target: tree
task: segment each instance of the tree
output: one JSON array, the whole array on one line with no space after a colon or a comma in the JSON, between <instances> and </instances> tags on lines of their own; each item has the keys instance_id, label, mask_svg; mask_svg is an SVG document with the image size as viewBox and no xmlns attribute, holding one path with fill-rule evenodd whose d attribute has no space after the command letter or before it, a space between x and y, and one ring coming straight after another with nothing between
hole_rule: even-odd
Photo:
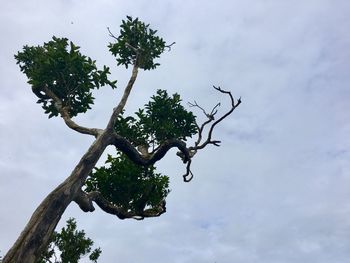
<instances>
[{"instance_id":1,"label":"tree","mask_svg":"<svg viewBox=\"0 0 350 263\"><path fill-rule=\"evenodd\" d=\"M83 257L89 254L89 258L91 261L96 263L101 253L101 249L97 248L92 251L93 241L89 238L85 237L85 232L82 230L77 230L77 226L76 222L74 218L69 218L66 223L67 223L66 227L63 227L59 233L55 231L52 236L49 244L45 251L41 255L40 259L35 263L76 263ZM60 251L59 256L56 252Z\"/></svg>"},{"instance_id":2,"label":"tree","mask_svg":"<svg viewBox=\"0 0 350 263\"><path fill-rule=\"evenodd\" d=\"M191 170L191 162L196 153L209 145L219 146L220 141L213 139L213 129L240 105L241 99L235 100L230 92L214 86L218 92L227 96L231 103L230 109L221 116L217 117L219 103L209 113L195 102L189 105L201 110L205 115L206 119L202 124L198 124L195 116L181 105L181 100L178 94L170 95L164 90L159 90L144 107L136 112L134 116L124 116L124 108L138 75L139 69L148 70L156 69L159 65L156 61L164 51L171 50L173 44L168 44L147 24L128 16L122 23L118 38L108 29L113 41L107 46L119 65L132 68L131 75L118 104L114 108L105 129L84 127L76 123L72 118L89 110L94 102L92 91L103 86L116 87L116 81L110 80L109 68L97 69L95 61L79 52L79 47L66 39L54 37L42 46L26 46L14 56L22 72L26 74L33 91L42 107L49 118L60 116L69 128L86 135L94 136L95 140L68 177L45 198L35 211L15 243L3 258L3 263L16 262L32 263L37 260L50 241L51 236L65 209L74 201L85 212L93 212L95 202L103 211L115 215L120 219L133 218L139 220L149 217L158 217L166 211L166 197L169 192L167 176L156 173L155 163L162 159L171 148L178 148L177 154L186 166L186 172L183 176L184 182L189 182L193 177ZM94 169L95 165L108 145L114 145L116 149L116 156L109 156L104 167ZM195 135L192 146L187 146L186 141Z\"/></svg>"}]
</instances>

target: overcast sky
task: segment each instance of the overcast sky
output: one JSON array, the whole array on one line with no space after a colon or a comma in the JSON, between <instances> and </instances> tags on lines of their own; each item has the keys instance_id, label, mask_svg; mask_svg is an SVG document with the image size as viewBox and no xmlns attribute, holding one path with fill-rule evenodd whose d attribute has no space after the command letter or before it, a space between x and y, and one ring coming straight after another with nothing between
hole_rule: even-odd
<instances>
[{"instance_id":1,"label":"overcast sky","mask_svg":"<svg viewBox=\"0 0 350 263\"><path fill-rule=\"evenodd\" d=\"M232 91L237 98L241 95L243 103L215 132L215 138L223 142L221 148L211 147L197 155L192 166L195 177L191 183L182 183L182 175L185 168L172 151L158 166L161 172L170 176L172 191L168 198L167 213L160 217L142 221L120 220L98 209L93 213L83 213L73 202L66 211L58 227L70 217L75 217L78 223L103 251L99 262L178 263L311 263L349 263L350 253L350 113L350 32L350 0L239 0L193 1L144 0L132 1L107 0L93 1L1 0L0 19L0 171L0 255L5 253L13 243L42 199L67 177L92 142L92 138L73 132L58 118L48 120L12 56L26 44L38 45L50 40L51 36L67 37L81 47L81 52L97 60L98 65L108 65L118 81L119 92L104 88L97 91L94 109L77 119L80 123L89 126L104 127L113 107L131 72L118 67L106 48L110 39L106 27L117 33L120 22L129 14L151 24L168 43L176 41L171 52L166 52L160 60L161 68L151 72L141 71L128 105L128 111L132 112L143 105L158 88L181 93L184 102L195 100L207 109L222 101L221 114L227 105L227 98L215 93L211 87L217 85Z\"/></svg>"}]
</instances>

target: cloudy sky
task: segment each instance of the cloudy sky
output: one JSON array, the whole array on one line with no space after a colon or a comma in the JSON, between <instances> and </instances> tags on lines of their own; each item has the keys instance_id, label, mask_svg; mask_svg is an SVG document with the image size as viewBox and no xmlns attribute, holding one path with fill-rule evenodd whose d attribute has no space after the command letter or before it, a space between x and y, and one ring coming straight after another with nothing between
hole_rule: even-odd
<instances>
[{"instance_id":1,"label":"cloudy sky","mask_svg":"<svg viewBox=\"0 0 350 263\"><path fill-rule=\"evenodd\" d=\"M59 227L70 217L75 217L78 223L103 251L99 262L178 263L288 263L295 262L342 263L349 262L350 252L350 113L350 32L350 2L346 0L240 0L194 1L142 0L130 1L108 0L63 0L59 1L31 0L1 0L0 21L1 46L0 53L0 255L4 254L14 242L38 204L51 190L66 178L91 143L93 139L68 129L60 118L48 120L15 62L13 56L24 44L37 45L49 40L52 36L67 37L81 47L81 52L97 60L98 65L109 65L121 89L127 81L131 71L117 67L106 46L110 40L106 27L117 33L120 22L128 14L151 24L166 41L176 43L171 52L166 52L161 59L161 68L151 72L141 72L128 105L129 113L143 105L158 88L181 93L184 102L195 100L207 109L222 101L221 114L227 105L227 99L212 91L212 84L231 90L236 97L242 96L243 103L215 132L215 138L223 141L222 146L209 148L199 154L193 162L194 180L188 184L181 182L185 168L172 152L158 166L159 170L171 177L171 190L167 205L167 213L160 217L142 221L120 220L97 209L94 213L84 214L74 203L66 210ZM104 127L122 89L115 91L105 88L96 93L95 108L76 120L87 126Z\"/></svg>"}]
</instances>

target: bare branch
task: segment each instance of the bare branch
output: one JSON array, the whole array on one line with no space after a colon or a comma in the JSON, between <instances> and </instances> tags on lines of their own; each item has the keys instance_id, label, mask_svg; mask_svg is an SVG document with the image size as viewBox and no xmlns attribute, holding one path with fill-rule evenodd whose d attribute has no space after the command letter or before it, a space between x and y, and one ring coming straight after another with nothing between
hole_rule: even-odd
<instances>
[{"instance_id":1,"label":"bare branch","mask_svg":"<svg viewBox=\"0 0 350 263\"><path fill-rule=\"evenodd\" d=\"M137 77L138 71L138 67L136 62L133 67L132 74L127 85L125 89L122 97L118 105L118 106L113 109L113 112L106 129L110 131L113 131L114 127L114 124L118 116L122 111L124 108L131 91Z\"/></svg>"},{"instance_id":2,"label":"bare branch","mask_svg":"<svg viewBox=\"0 0 350 263\"><path fill-rule=\"evenodd\" d=\"M182 154L181 158L184 163L187 163L190 159L190 153L186 146L185 142L175 139L170 139L162 143L155 152L150 154L144 155L140 154L132 144L125 138L121 136L116 133L113 133L110 138L110 144L115 146L119 150L128 156L131 160L137 164L145 166L151 165L163 158L170 149L175 147L179 149Z\"/></svg>"},{"instance_id":3,"label":"bare branch","mask_svg":"<svg viewBox=\"0 0 350 263\"><path fill-rule=\"evenodd\" d=\"M194 103L188 102L188 105L191 107L196 107L200 109L204 114L204 115L210 119L214 117L209 114L199 105L198 104L195 100Z\"/></svg>"},{"instance_id":4,"label":"bare branch","mask_svg":"<svg viewBox=\"0 0 350 263\"><path fill-rule=\"evenodd\" d=\"M172 46L177 43L175 42L174 42L169 45L165 45L166 49L167 47L169 52L170 51Z\"/></svg>"},{"instance_id":5,"label":"bare branch","mask_svg":"<svg viewBox=\"0 0 350 263\"><path fill-rule=\"evenodd\" d=\"M233 97L231 92L223 90L219 87L213 87L220 92L229 95L231 100L231 106L230 110L217 120L213 122L209 130L207 138L205 142L201 143L203 136L204 127L216 119L214 116L218 113L217 108L221 105L218 102L213 108L209 114L195 101L192 103L188 103L190 107L196 107L200 109L208 119L200 126L196 123L198 131L198 138L194 146L187 148L188 153L190 158L187 161L186 172L183 176L184 182L190 182L193 178L193 174L190 168L192 160L192 157L196 154L198 150L203 149L206 145L211 144L215 146L220 146L221 141L217 140L212 140L212 134L214 127L234 111L235 108L238 107L241 102L241 97L235 105ZM182 152L178 152L177 155L183 158Z\"/></svg>"},{"instance_id":6,"label":"bare branch","mask_svg":"<svg viewBox=\"0 0 350 263\"><path fill-rule=\"evenodd\" d=\"M222 104L218 103L213 107L213 108L210 113L207 113L195 100L194 103L188 102L188 105L191 107L196 107L200 109L208 119L214 119L214 115L215 116L217 112L217 108Z\"/></svg>"},{"instance_id":7,"label":"bare branch","mask_svg":"<svg viewBox=\"0 0 350 263\"><path fill-rule=\"evenodd\" d=\"M183 178L184 182L190 182L193 178L193 174L191 170L190 169L191 164L191 160L189 160L186 167L186 174L183 175Z\"/></svg>"},{"instance_id":8,"label":"bare branch","mask_svg":"<svg viewBox=\"0 0 350 263\"><path fill-rule=\"evenodd\" d=\"M216 115L218 111L217 108L222 104L218 103L212 108L212 109L210 113L207 113L195 100L194 103L188 103L190 107L196 107L200 109L208 119L208 120L203 123L199 128L199 126L196 121L196 125L198 130L198 138L196 142L195 143L195 147L197 147L201 141L202 140L202 136L205 126L215 120L215 115ZM194 153L195 154L197 151L194 152Z\"/></svg>"},{"instance_id":9,"label":"bare branch","mask_svg":"<svg viewBox=\"0 0 350 263\"><path fill-rule=\"evenodd\" d=\"M109 27L107 27L107 29L109 33L110 37L114 38L114 39L118 40L118 38L111 32Z\"/></svg>"},{"instance_id":10,"label":"bare branch","mask_svg":"<svg viewBox=\"0 0 350 263\"><path fill-rule=\"evenodd\" d=\"M222 93L227 94L229 95L231 102L231 109L220 118L216 121L215 121L211 127L208 135L208 139L210 140L212 135L213 130L215 126L228 116L241 104L241 99L240 97L235 105L234 99L230 91L226 91L221 89L220 86L218 87L213 86L216 90Z\"/></svg>"},{"instance_id":11,"label":"bare branch","mask_svg":"<svg viewBox=\"0 0 350 263\"><path fill-rule=\"evenodd\" d=\"M198 127L199 127L197 123L196 122L198 130L198 138L196 142L195 141L195 146L198 146L202 139L203 129L204 131L205 126L214 120L215 119L209 119L203 123L199 129Z\"/></svg>"},{"instance_id":12,"label":"bare branch","mask_svg":"<svg viewBox=\"0 0 350 263\"><path fill-rule=\"evenodd\" d=\"M58 110L61 116L68 127L80 133L85 134L92 135L96 137L98 137L103 131L102 129L94 128L89 128L82 126L79 125L72 120L70 116L68 110L68 106L64 107L62 102L61 99L56 96L51 90L44 86L43 91L45 95L39 92L42 96L46 96L50 98L54 101L56 109Z\"/></svg>"},{"instance_id":13,"label":"bare branch","mask_svg":"<svg viewBox=\"0 0 350 263\"><path fill-rule=\"evenodd\" d=\"M217 108L222 104L220 102L216 104L213 108L210 114L210 115L214 116L217 112Z\"/></svg>"},{"instance_id":14,"label":"bare branch","mask_svg":"<svg viewBox=\"0 0 350 263\"><path fill-rule=\"evenodd\" d=\"M219 91L221 93L226 94L230 97L231 103L231 107L229 111L227 112L221 117L214 122L212 124L209 130L208 135L206 141L201 144L200 144L202 139L204 127L212 121L214 121L214 118L210 118L208 117L213 117L217 112L217 107L219 107L221 103L219 103L212 109L211 114L206 114L209 119L205 122L202 125L199 131L198 139L193 147L189 147L189 151L196 153L199 149L203 149L206 145L211 144L212 144L218 147L221 142L217 140L212 140L212 134L215 127L215 126L232 113L241 103L241 98L239 98L236 104L232 95L231 92L227 91L224 90L219 87L213 86L215 90ZM193 105L196 106L198 105Z\"/></svg>"}]
</instances>

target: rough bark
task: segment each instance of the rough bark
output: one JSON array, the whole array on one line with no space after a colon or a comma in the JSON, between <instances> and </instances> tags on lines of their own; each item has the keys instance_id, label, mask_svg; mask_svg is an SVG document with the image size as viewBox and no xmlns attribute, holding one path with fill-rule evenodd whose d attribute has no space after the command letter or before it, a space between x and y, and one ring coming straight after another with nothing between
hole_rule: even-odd
<instances>
[{"instance_id":1,"label":"rough bark","mask_svg":"<svg viewBox=\"0 0 350 263\"><path fill-rule=\"evenodd\" d=\"M96 164L106 147L111 144L115 145L123 151L127 153L134 153L129 155L131 160L142 165L148 165L153 163L162 158L170 148L176 147L183 152L184 156L188 157L188 152L184 143L176 140L170 140L165 142L151 157L146 159L141 155L137 151L131 144L125 143L125 139L106 129L97 138L82 158L68 178L47 196L34 212L27 225L13 246L4 257L3 263L34 263L48 244L51 236L65 210L72 201L76 201L84 212L90 212L95 211L91 201L96 202L100 208L109 213L116 215L121 219L132 218L140 220L146 217L154 217L159 216L165 212L165 201L161 202L157 208L151 209L147 209L136 214L124 211L110 204L98 193L91 193L87 197L82 194L81 188L89 174Z\"/></svg>"},{"instance_id":2,"label":"rough bark","mask_svg":"<svg viewBox=\"0 0 350 263\"><path fill-rule=\"evenodd\" d=\"M69 177L46 197L42 203L38 207L33 214L24 230L22 232L13 246L4 257L3 263L34 263L48 244L51 236L57 224L68 205L72 202L82 186L85 180L97 162L107 145L108 134L104 133L97 138L82 158Z\"/></svg>"}]
</instances>

